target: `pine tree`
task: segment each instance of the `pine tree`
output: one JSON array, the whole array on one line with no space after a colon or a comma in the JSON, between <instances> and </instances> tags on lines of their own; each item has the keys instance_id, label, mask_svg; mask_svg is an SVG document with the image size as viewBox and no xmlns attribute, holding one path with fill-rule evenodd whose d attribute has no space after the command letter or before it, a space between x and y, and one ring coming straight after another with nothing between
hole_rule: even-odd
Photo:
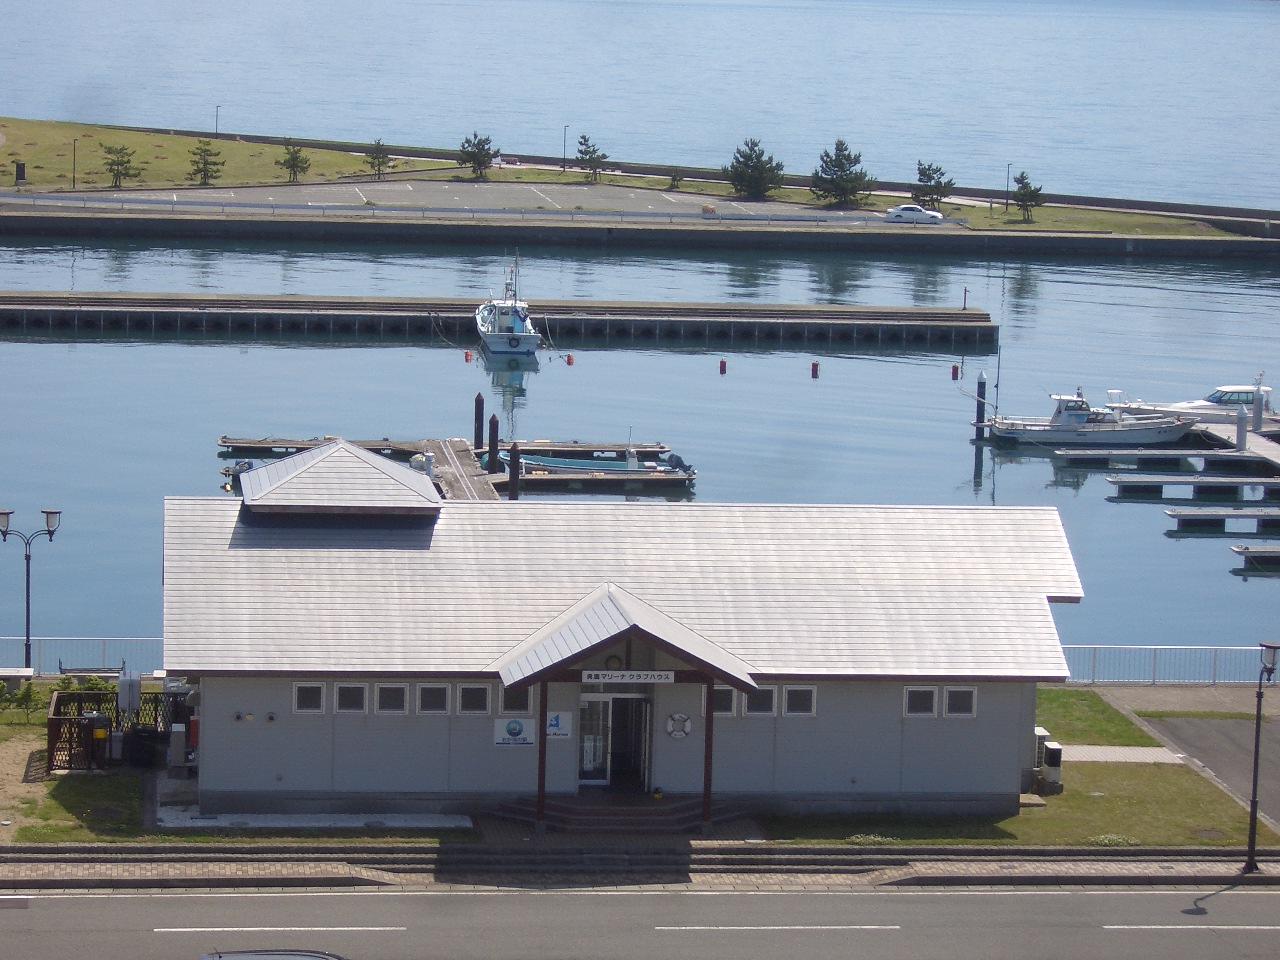
<instances>
[{"instance_id":1,"label":"pine tree","mask_svg":"<svg viewBox=\"0 0 1280 960\"><path fill-rule=\"evenodd\" d=\"M111 178L111 186L118 189L124 180L141 178L142 167L133 165L135 151L122 145L107 145L100 142L99 146L105 155L104 165L106 172Z\"/></svg>"},{"instance_id":2,"label":"pine tree","mask_svg":"<svg viewBox=\"0 0 1280 960\"><path fill-rule=\"evenodd\" d=\"M1024 222L1032 222L1033 218L1032 213L1033 209L1043 204L1041 196L1042 186L1032 186L1029 176L1026 171L1022 171L1013 179L1016 186L1013 196L1014 202L1022 212Z\"/></svg>"},{"instance_id":3,"label":"pine tree","mask_svg":"<svg viewBox=\"0 0 1280 960\"><path fill-rule=\"evenodd\" d=\"M364 161L371 170L376 180L384 180L385 173L391 162L390 154L381 139L376 139L366 154Z\"/></svg>"},{"instance_id":4,"label":"pine tree","mask_svg":"<svg viewBox=\"0 0 1280 960\"><path fill-rule=\"evenodd\" d=\"M288 175L288 182L293 183L298 182L300 175L305 173L309 170L311 163L310 159L303 152L301 147L285 142L283 158L275 161L275 165L287 171Z\"/></svg>"},{"instance_id":5,"label":"pine tree","mask_svg":"<svg viewBox=\"0 0 1280 960\"><path fill-rule=\"evenodd\" d=\"M459 166L469 166L474 176L479 179L484 179L487 171L493 164L495 157L501 153L500 148L493 148L490 137L481 137L476 131L471 136L464 139L460 146L457 161Z\"/></svg>"},{"instance_id":6,"label":"pine tree","mask_svg":"<svg viewBox=\"0 0 1280 960\"><path fill-rule=\"evenodd\" d=\"M206 186L221 177L221 168L225 165L225 161L220 159L220 151L213 149L211 140L205 139L198 139L196 146L189 151L191 159L191 169L185 179L192 181L199 181L200 186Z\"/></svg>"},{"instance_id":7,"label":"pine tree","mask_svg":"<svg viewBox=\"0 0 1280 960\"><path fill-rule=\"evenodd\" d=\"M919 185L912 190L912 200L922 206L936 210L955 188L955 179L944 179L946 175L945 170L939 165L917 161L917 181Z\"/></svg>"},{"instance_id":8,"label":"pine tree","mask_svg":"<svg viewBox=\"0 0 1280 960\"><path fill-rule=\"evenodd\" d=\"M810 189L814 196L821 200L828 200L836 207L859 206L867 201L876 181L866 170L861 168L861 153L852 153L844 140L837 138L833 151L823 151L820 157L820 166L813 172Z\"/></svg>"},{"instance_id":9,"label":"pine tree","mask_svg":"<svg viewBox=\"0 0 1280 960\"><path fill-rule=\"evenodd\" d=\"M737 148L730 164L722 169L723 174L732 186L736 194L746 199L763 200L773 190L781 186L783 182L783 163L775 161L772 155L765 155L758 139L748 138Z\"/></svg>"},{"instance_id":10,"label":"pine tree","mask_svg":"<svg viewBox=\"0 0 1280 960\"><path fill-rule=\"evenodd\" d=\"M590 139L584 132L578 139L578 150L576 160L587 169L589 179L593 182L598 182L603 163L608 159L608 155L602 152Z\"/></svg>"}]
</instances>

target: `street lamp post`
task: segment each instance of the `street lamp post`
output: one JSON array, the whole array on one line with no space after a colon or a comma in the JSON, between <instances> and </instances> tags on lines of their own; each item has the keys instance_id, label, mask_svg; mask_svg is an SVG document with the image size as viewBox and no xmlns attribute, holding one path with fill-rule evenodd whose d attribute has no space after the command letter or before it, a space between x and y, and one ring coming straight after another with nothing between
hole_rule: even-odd
<instances>
[{"instance_id":1,"label":"street lamp post","mask_svg":"<svg viewBox=\"0 0 1280 960\"><path fill-rule=\"evenodd\" d=\"M1246 874L1258 872L1260 868L1256 859L1261 728L1262 724L1263 690L1264 681L1270 681L1276 672L1277 657L1280 652L1280 644L1261 642L1261 665L1256 694L1255 731L1253 758L1251 799L1247 857L1242 872Z\"/></svg>"},{"instance_id":2,"label":"street lamp post","mask_svg":"<svg viewBox=\"0 0 1280 960\"><path fill-rule=\"evenodd\" d=\"M76 188L76 151L78 140L78 138L73 138L72 146L73 150L72 161L73 159L72 169L71 186L73 190Z\"/></svg>"},{"instance_id":3,"label":"street lamp post","mask_svg":"<svg viewBox=\"0 0 1280 960\"><path fill-rule=\"evenodd\" d=\"M567 171L567 132L569 125L565 124L563 127L562 138L562 172Z\"/></svg>"},{"instance_id":4,"label":"street lamp post","mask_svg":"<svg viewBox=\"0 0 1280 960\"><path fill-rule=\"evenodd\" d=\"M6 542L11 534L24 541L25 553L25 627L24 666L29 669L32 665L31 634L31 542L39 536L46 536L51 543L60 523L61 510L44 509L45 528L29 534L9 529L13 510L0 510L0 542Z\"/></svg>"},{"instance_id":5,"label":"street lamp post","mask_svg":"<svg viewBox=\"0 0 1280 960\"><path fill-rule=\"evenodd\" d=\"M220 105L215 105L215 128L214 132L217 136L219 128Z\"/></svg>"},{"instance_id":6,"label":"street lamp post","mask_svg":"<svg viewBox=\"0 0 1280 960\"><path fill-rule=\"evenodd\" d=\"M1010 188L1011 162L1007 162L1006 179L1006 195L1004 208L1006 212L1009 208L1010 196Z\"/></svg>"}]
</instances>

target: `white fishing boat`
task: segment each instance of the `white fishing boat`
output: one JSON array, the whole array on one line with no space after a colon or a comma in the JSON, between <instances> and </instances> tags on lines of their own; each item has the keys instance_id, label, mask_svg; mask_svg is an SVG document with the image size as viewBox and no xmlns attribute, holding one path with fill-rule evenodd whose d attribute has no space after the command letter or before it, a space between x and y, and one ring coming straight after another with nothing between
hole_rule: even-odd
<instances>
[{"instance_id":1,"label":"white fishing boat","mask_svg":"<svg viewBox=\"0 0 1280 960\"><path fill-rule=\"evenodd\" d=\"M1194 417L1159 415L1132 415L1108 408L1091 407L1079 390L1075 395L1052 395L1056 407L1051 417L1016 417L995 415L984 424L993 439L1012 442L1060 446L1085 444L1103 447L1126 446L1147 446L1174 443L1184 438L1198 420Z\"/></svg>"},{"instance_id":2,"label":"white fishing boat","mask_svg":"<svg viewBox=\"0 0 1280 960\"><path fill-rule=\"evenodd\" d=\"M1128 400L1121 390L1108 390L1108 408L1127 414L1144 415L1193 416L1204 422L1217 423L1234 423L1241 408L1251 417L1254 401L1260 392L1262 398L1264 419L1274 422L1280 419L1275 416L1271 407L1271 387L1256 383L1248 385L1221 385L1203 398L1198 400L1162 403L1145 401L1141 399Z\"/></svg>"},{"instance_id":3,"label":"white fishing boat","mask_svg":"<svg viewBox=\"0 0 1280 960\"><path fill-rule=\"evenodd\" d=\"M503 298L486 300L476 309L476 326L483 345L491 354L533 356L543 340L531 321L528 304L517 297L519 263L518 259L509 270L504 283Z\"/></svg>"}]
</instances>

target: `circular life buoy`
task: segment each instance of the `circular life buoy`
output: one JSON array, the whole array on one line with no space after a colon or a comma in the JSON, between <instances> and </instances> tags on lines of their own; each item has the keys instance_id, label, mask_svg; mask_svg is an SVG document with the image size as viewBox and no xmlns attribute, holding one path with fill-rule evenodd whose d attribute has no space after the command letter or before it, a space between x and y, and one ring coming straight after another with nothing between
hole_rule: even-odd
<instances>
[{"instance_id":1,"label":"circular life buoy","mask_svg":"<svg viewBox=\"0 0 1280 960\"><path fill-rule=\"evenodd\" d=\"M520 346L520 342L519 338L513 336L508 339L508 345L512 348L517 348Z\"/></svg>"},{"instance_id":2,"label":"circular life buoy","mask_svg":"<svg viewBox=\"0 0 1280 960\"><path fill-rule=\"evenodd\" d=\"M669 716L666 723L666 730L669 736L678 739L686 737L691 731L693 725L689 716L681 713L674 713Z\"/></svg>"},{"instance_id":3,"label":"circular life buoy","mask_svg":"<svg viewBox=\"0 0 1280 960\"><path fill-rule=\"evenodd\" d=\"M517 358L511 357L507 363L508 369L514 371L519 369L520 362Z\"/></svg>"}]
</instances>

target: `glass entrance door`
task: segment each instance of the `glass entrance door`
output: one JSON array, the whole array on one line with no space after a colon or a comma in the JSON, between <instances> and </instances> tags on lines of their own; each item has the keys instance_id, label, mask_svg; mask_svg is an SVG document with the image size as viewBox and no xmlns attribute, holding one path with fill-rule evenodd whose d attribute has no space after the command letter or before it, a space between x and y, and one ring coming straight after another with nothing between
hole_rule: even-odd
<instances>
[{"instance_id":1,"label":"glass entrance door","mask_svg":"<svg viewBox=\"0 0 1280 960\"><path fill-rule=\"evenodd\" d=\"M580 750L579 779L581 784L608 786L609 780L611 701L607 698L581 701L579 726L580 734Z\"/></svg>"}]
</instances>

